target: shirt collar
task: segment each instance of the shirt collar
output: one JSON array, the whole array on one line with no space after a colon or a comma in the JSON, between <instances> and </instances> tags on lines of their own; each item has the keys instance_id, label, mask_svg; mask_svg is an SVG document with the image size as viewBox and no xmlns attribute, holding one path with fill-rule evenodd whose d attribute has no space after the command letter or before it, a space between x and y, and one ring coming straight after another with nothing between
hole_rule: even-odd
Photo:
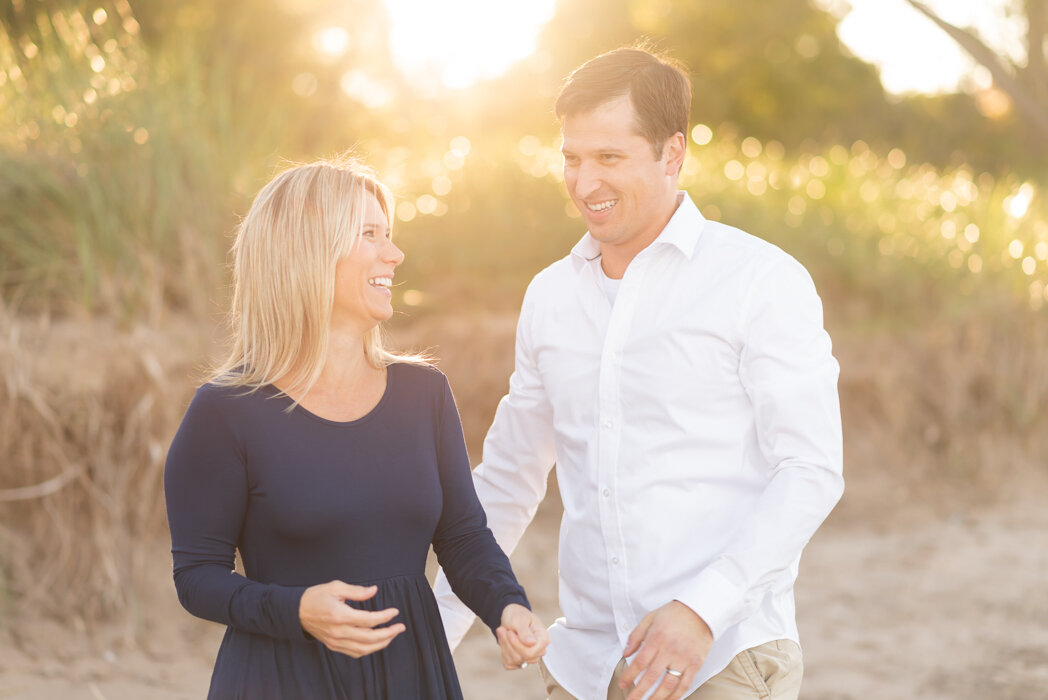
<instances>
[{"instance_id":1,"label":"shirt collar","mask_svg":"<svg viewBox=\"0 0 1048 700\"><path fill-rule=\"evenodd\" d=\"M693 256L706 221L696 205L686 191L678 191L679 205L667 225L651 245L671 245L677 248L689 259ZM600 243L587 232L572 249L571 257L577 269L600 257Z\"/></svg>"}]
</instances>

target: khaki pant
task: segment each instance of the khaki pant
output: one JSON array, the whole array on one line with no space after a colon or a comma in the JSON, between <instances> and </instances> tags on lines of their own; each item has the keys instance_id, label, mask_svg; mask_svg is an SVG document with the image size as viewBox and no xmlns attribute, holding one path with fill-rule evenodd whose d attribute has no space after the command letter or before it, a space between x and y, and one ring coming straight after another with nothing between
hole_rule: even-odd
<instances>
[{"instance_id":1,"label":"khaki pant","mask_svg":"<svg viewBox=\"0 0 1048 700\"><path fill-rule=\"evenodd\" d=\"M725 669L708 680L684 700L798 700L803 672L801 649L791 640L777 640L743 651L734 658ZM576 700L550 676L544 664L540 664L540 673L545 684L548 700ZM607 700L624 700L628 693L618 688L617 682L627 667L625 660L617 665L607 693Z\"/></svg>"}]
</instances>

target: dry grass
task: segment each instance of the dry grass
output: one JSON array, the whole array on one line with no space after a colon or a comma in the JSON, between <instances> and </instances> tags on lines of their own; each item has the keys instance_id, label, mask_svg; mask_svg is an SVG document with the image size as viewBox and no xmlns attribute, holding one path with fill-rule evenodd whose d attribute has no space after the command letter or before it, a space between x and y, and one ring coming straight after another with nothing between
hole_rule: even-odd
<instances>
[{"instance_id":1,"label":"dry grass","mask_svg":"<svg viewBox=\"0 0 1048 700\"><path fill-rule=\"evenodd\" d=\"M891 489L877 498L864 491L861 507L854 508L856 517L875 518L877 511L916 502L944 515L968 504L1012 496L1012 488L1027 469L1044 470L1043 455L1048 453L1048 344L1048 316L1019 310L995 314L987 313L905 329L871 331L843 328L834 333L835 352L842 365L840 387L845 433L846 475L852 483L865 485L872 479Z\"/></svg>"},{"instance_id":2,"label":"dry grass","mask_svg":"<svg viewBox=\"0 0 1048 700\"><path fill-rule=\"evenodd\" d=\"M142 602L159 579L144 569L167 544L161 475L167 447L181 417L213 334L208 324L170 319L161 330L118 327L104 321L48 321L0 316L0 452L4 460L0 477L0 622L16 636L32 634L28 622L42 617L72 619L74 629L90 629L100 621L119 622L132 643L145 617ZM851 491L842 507L847 517L868 519L904 503L925 502L933 509L1000 496L1019 469L1035 465L1048 446L1048 378L1048 317L1021 312L974 317L944 325L888 331L842 327L833 332L842 368L841 389L846 431L846 462ZM514 317L481 316L399 318L389 332L396 347L431 350L453 384L474 462L478 458L481 441L512 368ZM894 484L888 492L872 495L860 485L877 475L879 483Z\"/></svg>"},{"instance_id":3,"label":"dry grass","mask_svg":"<svg viewBox=\"0 0 1048 700\"><path fill-rule=\"evenodd\" d=\"M190 371L204 347L198 330L175 325L160 334L143 329L121 329L107 322L29 321L7 317L0 321L0 452L5 458L0 480L0 580L8 613L59 616L81 629L102 618L123 618L131 635L139 609L137 594L142 580L146 547L166 526L162 497L162 468L167 446L191 390Z\"/></svg>"}]
</instances>

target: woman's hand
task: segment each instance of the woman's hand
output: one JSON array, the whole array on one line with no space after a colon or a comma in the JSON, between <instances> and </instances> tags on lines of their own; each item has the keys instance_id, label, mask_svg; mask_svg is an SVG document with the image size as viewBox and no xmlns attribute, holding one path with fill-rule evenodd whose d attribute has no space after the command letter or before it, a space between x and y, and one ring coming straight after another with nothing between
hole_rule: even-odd
<instances>
[{"instance_id":1,"label":"woman's hand","mask_svg":"<svg viewBox=\"0 0 1048 700\"><path fill-rule=\"evenodd\" d=\"M536 664L544 654L549 642L549 637L545 627L533 612L520 604L510 604L503 609L500 625L495 632L501 649L502 660L505 668L509 670L524 668L526 664Z\"/></svg>"},{"instance_id":2,"label":"woman's hand","mask_svg":"<svg viewBox=\"0 0 1048 700\"><path fill-rule=\"evenodd\" d=\"M345 600L362 601L372 598L377 592L377 586L362 587L338 581L308 587L300 599L299 614L301 624L304 630L320 641L330 650L358 658L385 648L395 637L407 629L401 623L381 628L376 627L388 622L400 613L395 607L379 611L364 611L346 605Z\"/></svg>"}]
</instances>

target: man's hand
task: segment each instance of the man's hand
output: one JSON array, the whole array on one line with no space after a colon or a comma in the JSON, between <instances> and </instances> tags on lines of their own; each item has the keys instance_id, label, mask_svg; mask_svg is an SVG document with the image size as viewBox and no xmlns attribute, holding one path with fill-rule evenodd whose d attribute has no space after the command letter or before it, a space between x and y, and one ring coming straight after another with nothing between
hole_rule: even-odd
<instances>
[{"instance_id":1,"label":"man's hand","mask_svg":"<svg viewBox=\"0 0 1048 700\"><path fill-rule=\"evenodd\" d=\"M640 700L657 681L662 680L650 700L678 700L685 694L702 665L713 643L713 636L708 626L702 618L681 602L675 600L647 614L631 634L623 654L624 658L636 653L635 657L619 680L619 687L624 690L637 683L626 700Z\"/></svg>"},{"instance_id":2,"label":"man's hand","mask_svg":"<svg viewBox=\"0 0 1048 700\"><path fill-rule=\"evenodd\" d=\"M537 663L544 654L549 641L548 633L535 614L527 608L518 604L510 604L504 608L501 618L501 625L495 630L501 650L504 667L509 670L523 668L525 663L530 664Z\"/></svg>"},{"instance_id":3,"label":"man's hand","mask_svg":"<svg viewBox=\"0 0 1048 700\"><path fill-rule=\"evenodd\" d=\"M380 628L376 626L389 622L400 612L394 607L379 611L360 610L346 605L345 600L363 601L372 598L377 592L377 586L362 587L337 581L307 588L300 600L299 615L302 628L333 651L358 658L385 648L397 636L407 628L401 623Z\"/></svg>"}]
</instances>

